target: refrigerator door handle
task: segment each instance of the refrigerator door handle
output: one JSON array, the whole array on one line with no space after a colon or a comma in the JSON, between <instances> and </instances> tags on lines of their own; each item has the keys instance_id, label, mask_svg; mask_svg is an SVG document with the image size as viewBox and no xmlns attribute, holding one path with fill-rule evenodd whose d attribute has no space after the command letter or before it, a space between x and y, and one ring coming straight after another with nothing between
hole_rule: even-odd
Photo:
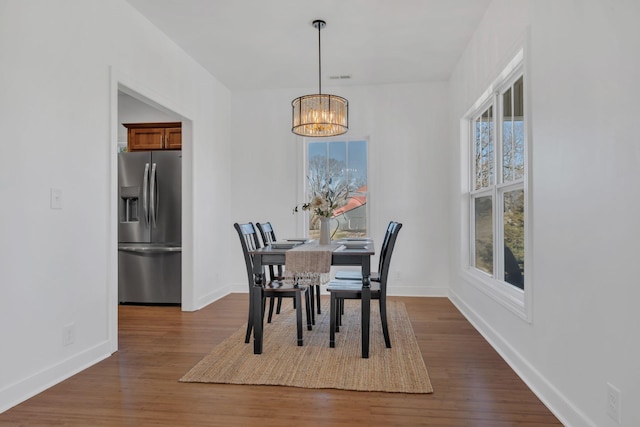
<instances>
[{"instance_id":1,"label":"refrigerator door handle","mask_svg":"<svg viewBox=\"0 0 640 427\"><path fill-rule=\"evenodd\" d=\"M144 212L144 217L148 224L150 219L149 216L149 202L148 198L149 176L149 163L146 163L145 166L143 178L143 189L142 193L143 199L142 203Z\"/></svg>"},{"instance_id":2,"label":"refrigerator door handle","mask_svg":"<svg viewBox=\"0 0 640 427\"><path fill-rule=\"evenodd\" d=\"M155 228L157 225L157 203L158 201L156 172L157 164L153 163L151 170L150 191L150 207L152 226Z\"/></svg>"}]
</instances>

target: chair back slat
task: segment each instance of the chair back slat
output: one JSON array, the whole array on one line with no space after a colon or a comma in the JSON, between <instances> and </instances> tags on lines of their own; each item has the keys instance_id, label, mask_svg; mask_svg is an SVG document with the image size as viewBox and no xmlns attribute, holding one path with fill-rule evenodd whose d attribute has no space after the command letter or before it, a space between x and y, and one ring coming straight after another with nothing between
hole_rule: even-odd
<instances>
[{"instance_id":1,"label":"chair back slat","mask_svg":"<svg viewBox=\"0 0 640 427\"><path fill-rule=\"evenodd\" d=\"M263 223L257 223L256 225L261 235L263 243L266 246L271 243L276 241L275 233L272 226L270 222L265 222Z\"/></svg>"}]
</instances>

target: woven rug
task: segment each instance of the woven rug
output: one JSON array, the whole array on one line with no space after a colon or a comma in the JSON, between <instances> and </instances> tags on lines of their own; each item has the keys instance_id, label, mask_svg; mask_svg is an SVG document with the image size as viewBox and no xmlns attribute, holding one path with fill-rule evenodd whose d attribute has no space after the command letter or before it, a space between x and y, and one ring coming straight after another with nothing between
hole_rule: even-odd
<instances>
[{"instance_id":1,"label":"woven rug","mask_svg":"<svg viewBox=\"0 0 640 427\"><path fill-rule=\"evenodd\" d=\"M304 346L296 346L295 312L291 307L291 300L284 299L282 314L274 315L272 324L265 323L262 355L253 355L253 337L249 344L244 344L245 326L217 346L185 375L180 382L191 382L289 386L305 388L329 388L350 390L410 393L432 393L433 389L404 304L400 302L388 301L388 317L392 349L386 349L380 325L378 303L371 301L370 354L368 359L361 358L360 300L345 301L345 312L340 332L336 334L336 348L329 348L329 308L325 299L322 315L316 315L316 324L311 332L304 327Z\"/></svg>"}]
</instances>

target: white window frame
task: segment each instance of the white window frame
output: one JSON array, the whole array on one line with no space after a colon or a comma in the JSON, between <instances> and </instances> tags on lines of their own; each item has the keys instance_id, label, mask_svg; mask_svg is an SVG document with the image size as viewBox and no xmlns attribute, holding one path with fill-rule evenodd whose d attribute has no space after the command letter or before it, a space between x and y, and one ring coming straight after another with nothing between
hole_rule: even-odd
<instances>
[{"instance_id":1,"label":"white window frame","mask_svg":"<svg viewBox=\"0 0 640 427\"><path fill-rule=\"evenodd\" d=\"M532 322L532 253L531 236L532 218L531 214L530 171L531 164L530 137L529 80L524 57L524 49L520 49L504 70L470 109L461 121L461 176L462 190L465 195L461 211L462 224L461 257L461 268L463 278L487 295L528 322ZM502 118L501 97L521 76L524 76L524 174L523 178L505 183L502 182ZM524 227L525 255L524 290L504 281L504 254L503 217L502 213L505 193L520 189L524 190L524 205L525 223ZM475 164L473 144L475 120L483 114L490 106L493 106L494 140L494 182L489 187L475 190ZM492 197L493 219L493 275L474 267L475 249L475 198L486 195Z\"/></svg>"}]
</instances>

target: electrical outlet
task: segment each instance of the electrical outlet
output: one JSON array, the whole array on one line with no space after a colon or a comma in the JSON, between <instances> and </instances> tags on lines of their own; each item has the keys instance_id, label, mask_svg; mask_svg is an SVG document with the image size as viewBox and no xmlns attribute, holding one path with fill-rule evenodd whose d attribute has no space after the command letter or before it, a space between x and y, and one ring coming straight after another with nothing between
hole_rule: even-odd
<instances>
[{"instance_id":1,"label":"electrical outlet","mask_svg":"<svg viewBox=\"0 0 640 427\"><path fill-rule=\"evenodd\" d=\"M73 323L69 323L63 327L63 331L62 342L63 346L68 346L74 343L75 339L75 324Z\"/></svg>"},{"instance_id":2,"label":"electrical outlet","mask_svg":"<svg viewBox=\"0 0 640 427\"><path fill-rule=\"evenodd\" d=\"M606 407L606 412L608 416L614 420L619 424L621 423L621 391L611 384L607 382Z\"/></svg>"}]
</instances>

